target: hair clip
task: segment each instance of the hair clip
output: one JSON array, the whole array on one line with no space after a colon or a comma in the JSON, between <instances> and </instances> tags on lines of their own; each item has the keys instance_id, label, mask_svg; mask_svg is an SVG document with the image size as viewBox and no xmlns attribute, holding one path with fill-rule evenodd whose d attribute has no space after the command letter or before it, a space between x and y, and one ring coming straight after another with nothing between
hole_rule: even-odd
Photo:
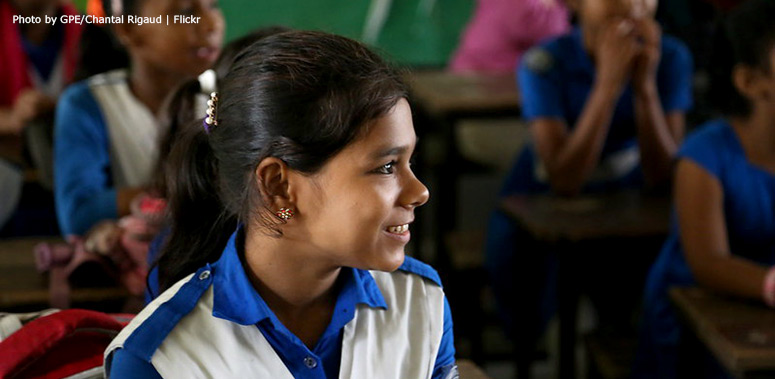
<instances>
[{"instance_id":1,"label":"hair clip","mask_svg":"<svg viewBox=\"0 0 775 379\"><path fill-rule=\"evenodd\" d=\"M217 115L216 111L218 98L216 91L210 94L210 98L207 102L207 115L203 121L203 126L206 132L209 134L211 130L211 128L217 126Z\"/></svg>"}]
</instances>

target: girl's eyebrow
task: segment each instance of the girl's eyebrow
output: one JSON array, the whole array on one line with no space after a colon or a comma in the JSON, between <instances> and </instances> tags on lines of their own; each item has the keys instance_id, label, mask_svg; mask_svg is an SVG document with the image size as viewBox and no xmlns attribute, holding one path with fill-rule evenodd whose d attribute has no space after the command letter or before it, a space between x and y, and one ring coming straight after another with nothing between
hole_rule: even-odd
<instances>
[{"instance_id":1,"label":"girl's eyebrow","mask_svg":"<svg viewBox=\"0 0 775 379\"><path fill-rule=\"evenodd\" d=\"M404 153L409 150L410 146L407 145L403 146L390 147L379 150L372 155L372 159L379 159L388 156L396 155L400 155ZM419 137L416 137L415 142L415 147L419 141Z\"/></svg>"}]
</instances>

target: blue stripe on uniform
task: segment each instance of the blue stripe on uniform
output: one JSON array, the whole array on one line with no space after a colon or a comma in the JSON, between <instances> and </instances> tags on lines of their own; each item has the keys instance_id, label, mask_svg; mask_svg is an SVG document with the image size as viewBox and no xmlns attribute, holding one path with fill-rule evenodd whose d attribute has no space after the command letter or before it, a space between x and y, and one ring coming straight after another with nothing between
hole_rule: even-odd
<instances>
[{"instance_id":1,"label":"blue stripe on uniform","mask_svg":"<svg viewBox=\"0 0 775 379\"><path fill-rule=\"evenodd\" d=\"M136 354L143 359L150 362L153 355L161 344L182 318L192 311L203 294L212 283L213 277L212 267L208 264L196 272L187 283L183 285L173 297L159 306L125 341L123 348Z\"/></svg>"}]
</instances>

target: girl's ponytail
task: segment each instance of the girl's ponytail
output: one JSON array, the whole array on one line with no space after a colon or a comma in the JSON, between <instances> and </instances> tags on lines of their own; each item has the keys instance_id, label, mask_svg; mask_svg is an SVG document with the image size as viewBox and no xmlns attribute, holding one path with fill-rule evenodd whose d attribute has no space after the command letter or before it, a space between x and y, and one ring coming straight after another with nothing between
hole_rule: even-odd
<instances>
[{"instance_id":1,"label":"girl's ponytail","mask_svg":"<svg viewBox=\"0 0 775 379\"><path fill-rule=\"evenodd\" d=\"M205 264L216 261L237 224L237 216L227 211L218 197L218 187L217 162L209 142L209 136L202 126L202 121L198 120L196 125L190 125L181 132L179 139L173 144L166 169L166 177L169 213L171 217L170 224L170 233L158 261L159 271L159 284L162 291Z\"/></svg>"}]
</instances>

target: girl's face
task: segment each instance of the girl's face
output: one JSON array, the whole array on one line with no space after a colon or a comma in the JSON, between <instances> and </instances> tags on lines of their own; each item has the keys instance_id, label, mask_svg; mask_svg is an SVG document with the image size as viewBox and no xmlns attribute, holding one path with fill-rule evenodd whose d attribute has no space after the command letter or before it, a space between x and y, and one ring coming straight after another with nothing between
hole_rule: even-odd
<instances>
[{"instance_id":1,"label":"girl's face","mask_svg":"<svg viewBox=\"0 0 775 379\"><path fill-rule=\"evenodd\" d=\"M124 20L127 24L124 40L131 54L172 75L190 77L197 76L212 66L221 51L224 29L224 20L216 0L142 0L138 10L138 16L147 17L162 17L162 23L137 25ZM191 23L181 23L184 16ZM169 17L169 25L166 24Z\"/></svg>"},{"instance_id":2,"label":"girl's face","mask_svg":"<svg viewBox=\"0 0 775 379\"><path fill-rule=\"evenodd\" d=\"M406 99L401 99L387 115L374 121L369 131L333 157L322 169L299 188L297 205L298 219L289 221L302 223L304 238L317 251L334 266L343 266L390 271L396 270L404 260L404 248L410 238L409 225L414 221L414 209L424 204L429 198L428 190L415 176L410 166L410 159L415 148L417 138L414 131L410 108Z\"/></svg>"}]
</instances>

